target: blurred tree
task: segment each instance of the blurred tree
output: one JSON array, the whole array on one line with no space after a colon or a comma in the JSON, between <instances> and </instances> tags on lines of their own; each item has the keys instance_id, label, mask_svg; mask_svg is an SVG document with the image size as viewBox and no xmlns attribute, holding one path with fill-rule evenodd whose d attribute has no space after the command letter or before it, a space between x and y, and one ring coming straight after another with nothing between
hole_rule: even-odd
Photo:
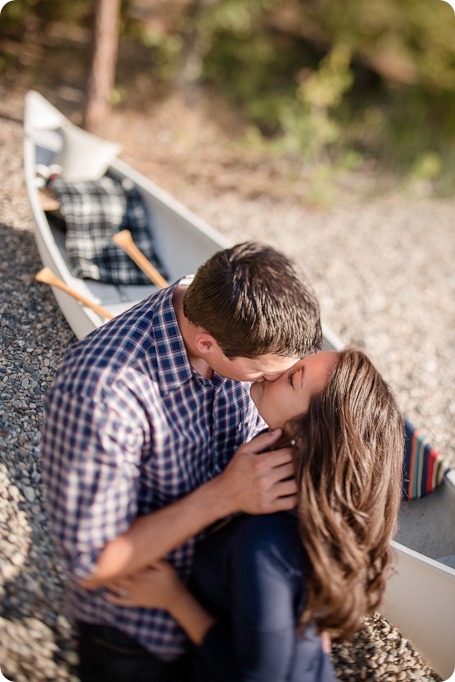
<instances>
[{"instance_id":1,"label":"blurred tree","mask_svg":"<svg viewBox=\"0 0 455 682\"><path fill-rule=\"evenodd\" d=\"M297 88L295 100L288 107L283 107L280 118L281 128L284 133L284 141L283 148L292 151L296 151L306 160L316 162L329 161L328 150L340 137L343 129L331 114L339 106L345 93L351 89L353 82L353 76L349 67L351 57L349 48L339 44L322 60L318 70L312 71L308 69L302 71L299 77L300 84Z\"/></svg>"},{"instance_id":2,"label":"blurred tree","mask_svg":"<svg viewBox=\"0 0 455 682\"><path fill-rule=\"evenodd\" d=\"M95 20L94 29L93 52L88 84L86 104L84 115L84 127L91 132L101 134L109 116L111 104L110 99L114 84L118 49L121 0L95 0Z\"/></svg>"},{"instance_id":3,"label":"blurred tree","mask_svg":"<svg viewBox=\"0 0 455 682\"><path fill-rule=\"evenodd\" d=\"M181 30L182 40L180 51L180 67L177 72L175 82L177 86L187 90L200 80L203 68L203 62L205 54L205 49L204 42L201 38L201 34L199 29L201 13L207 3L205 0L192 0L188 6L182 26Z\"/></svg>"},{"instance_id":4,"label":"blurred tree","mask_svg":"<svg viewBox=\"0 0 455 682\"><path fill-rule=\"evenodd\" d=\"M233 105L248 117L264 135L278 139L286 136L285 145L308 158L334 157L339 150L343 156L348 149L386 162L388 166L398 171L426 166L425 159L438 157L440 162L431 166L435 177L439 168L455 173L455 48L453 11L447 3L430 0L346 0L340 2L325 0L223 0L206 9L201 18L201 29L208 47L204 60L203 79L221 88ZM333 99L322 107L313 103L321 87L329 91ZM327 61L327 56L348 55L347 61Z\"/></svg>"},{"instance_id":5,"label":"blurred tree","mask_svg":"<svg viewBox=\"0 0 455 682\"><path fill-rule=\"evenodd\" d=\"M123 23L118 75L120 89L131 94L139 80L158 86L161 93L177 88L192 92L196 86L207 84L223 95L254 128L263 141L271 138L307 158L334 158L338 150L352 149L365 156L387 161L397 170L415 168L415 173L436 176L438 170L452 167L455 178L455 65L454 14L449 4L432 0L264 0L122 0L79 0L24 0L8 3L2 13L0 41L0 71L28 68L35 59L43 72L43 62L31 48L47 46L46 72L57 81L69 82L73 73L86 73L87 18L90 7L96 7L99 18L95 25L97 37L89 88L89 99L98 114L91 119L87 106L87 127L100 130L108 114L114 78L119 17ZM59 60L64 51L63 38L73 49L71 61ZM110 27L102 17L103 10L113 19ZM321 91L327 98L321 106Z\"/></svg>"}]
</instances>

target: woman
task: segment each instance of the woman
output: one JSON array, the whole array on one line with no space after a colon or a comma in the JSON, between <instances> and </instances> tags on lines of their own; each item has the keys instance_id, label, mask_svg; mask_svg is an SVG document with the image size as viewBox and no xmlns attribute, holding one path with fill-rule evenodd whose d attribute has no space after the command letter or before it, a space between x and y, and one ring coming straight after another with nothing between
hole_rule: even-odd
<instances>
[{"instance_id":1,"label":"woman","mask_svg":"<svg viewBox=\"0 0 455 682\"><path fill-rule=\"evenodd\" d=\"M140 605L168 610L196 644L193 680L240 680L246 682L279 682L290 679L305 682L328 682L334 679L329 659L322 649L321 632L340 639L351 636L360 626L362 618L377 608L385 589L391 557L390 540L394 533L401 496L401 476L403 452L403 422L391 391L366 356L357 350L329 351L308 356L275 380L252 384L251 396L270 429L283 428L283 438L295 448L295 475L300 492L297 514L282 513L259 517L238 516L202 542L197 553L193 593L182 583L173 569L163 561L139 575L118 581L111 587L118 592L110 599L118 605ZM125 589L128 597L118 596Z\"/></svg>"}]
</instances>

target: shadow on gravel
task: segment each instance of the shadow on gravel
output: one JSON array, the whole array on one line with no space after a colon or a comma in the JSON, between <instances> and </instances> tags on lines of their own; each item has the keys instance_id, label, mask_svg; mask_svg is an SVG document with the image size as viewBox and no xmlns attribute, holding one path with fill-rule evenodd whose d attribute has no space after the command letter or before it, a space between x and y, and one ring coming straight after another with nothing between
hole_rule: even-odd
<instances>
[{"instance_id":1,"label":"shadow on gravel","mask_svg":"<svg viewBox=\"0 0 455 682\"><path fill-rule=\"evenodd\" d=\"M31 232L0 223L1 254L0 259L0 485L2 492L0 503L0 609L1 670L6 676L16 682L23 680L70 680L74 658L74 645L68 621L63 617L64 597L60 568L55 549L49 537L44 504L45 495L41 481L40 436L43 417L43 396L52 382L62 355L75 338L61 314L50 289L34 281L34 275L42 267Z\"/></svg>"}]
</instances>

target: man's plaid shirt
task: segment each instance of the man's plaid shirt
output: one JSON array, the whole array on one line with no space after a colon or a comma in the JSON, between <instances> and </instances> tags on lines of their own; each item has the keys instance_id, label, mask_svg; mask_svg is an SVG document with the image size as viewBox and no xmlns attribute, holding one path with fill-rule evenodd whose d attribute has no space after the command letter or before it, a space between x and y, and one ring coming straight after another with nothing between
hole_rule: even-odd
<instances>
[{"instance_id":1,"label":"man's plaid shirt","mask_svg":"<svg viewBox=\"0 0 455 682\"><path fill-rule=\"evenodd\" d=\"M186 647L186 636L166 612L158 610L116 607L107 601L102 589L95 592L78 589L75 582L90 576L101 550L108 541L124 533L134 519L166 505L195 489L222 471L237 448L265 427L249 397L248 387L215 374L214 380L203 379L190 365L172 304L175 285L155 294L93 333L70 350L46 399L46 422L43 437L43 473L47 489L49 518L54 535L62 549L69 574L69 599L71 615L81 621L114 626L132 637L161 659L170 660L178 656ZM195 540L191 539L167 557L185 580L190 573Z\"/></svg>"}]
</instances>

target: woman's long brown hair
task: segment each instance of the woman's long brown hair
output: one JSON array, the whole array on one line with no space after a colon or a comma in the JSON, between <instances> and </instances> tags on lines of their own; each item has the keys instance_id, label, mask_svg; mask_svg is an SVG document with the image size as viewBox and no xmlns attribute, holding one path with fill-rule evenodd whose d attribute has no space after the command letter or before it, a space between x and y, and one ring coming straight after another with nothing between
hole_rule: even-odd
<instances>
[{"instance_id":1,"label":"woman's long brown hair","mask_svg":"<svg viewBox=\"0 0 455 682\"><path fill-rule=\"evenodd\" d=\"M342 639L350 636L360 627L362 618L376 609L384 593L391 557L390 541L394 533L400 504L403 451L403 420L390 389L367 357L360 351L348 349L341 352L325 390L312 398L307 413L291 423L296 441L296 476L300 491L299 518L301 539L309 556L311 567L306 585L308 598L301 622L302 626L312 620L320 630L327 630L336 638Z\"/></svg>"}]
</instances>

